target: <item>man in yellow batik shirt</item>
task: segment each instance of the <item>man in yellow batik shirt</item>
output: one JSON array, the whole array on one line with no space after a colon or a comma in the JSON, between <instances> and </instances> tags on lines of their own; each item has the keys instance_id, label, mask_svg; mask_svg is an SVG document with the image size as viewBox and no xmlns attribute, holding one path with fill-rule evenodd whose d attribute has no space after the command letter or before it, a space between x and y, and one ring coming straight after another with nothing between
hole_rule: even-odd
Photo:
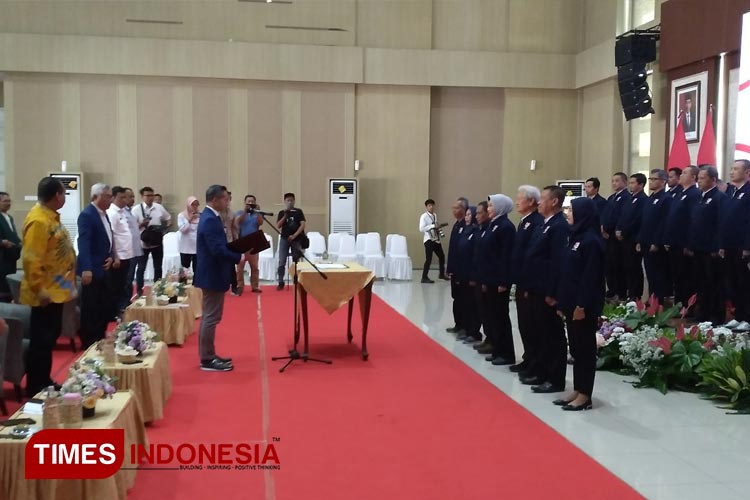
<instances>
[{"instance_id":1,"label":"man in yellow batik shirt","mask_svg":"<svg viewBox=\"0 0 750 500\"><path fill-rule=\"evenodd\" d=\"M38 183L38 202L27 215L23 229L22 259L24 275L21 285L20 303L31 306L30 328L31 336L26 367L27 375L26 393L30 398L46 387L55 384L50 375L52 364L52 351L61 332L63 305L77 296L75 273L76 256L67 230L62 226L58 212L65 202L65 188L59 180L47 176Z\"/></svg>"}]
</instances>

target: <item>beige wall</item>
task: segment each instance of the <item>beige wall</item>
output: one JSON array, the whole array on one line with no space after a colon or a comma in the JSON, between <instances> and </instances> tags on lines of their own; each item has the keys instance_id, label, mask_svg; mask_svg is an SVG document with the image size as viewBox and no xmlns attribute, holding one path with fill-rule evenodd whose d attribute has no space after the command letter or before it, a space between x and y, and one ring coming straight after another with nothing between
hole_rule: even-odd
<instances>
[{"instance_id":1,"label":"beige wall","mask_svg":"<svg viewBox=\"0 0 750 500\"><path fill-rule=\"evenodd\" d=\"M578 176L582 179L594 176L599 177L602 183L601 191L603 195L610 192L609 185L609 179L612 173L623 169L623 117L617 84L616 80L607 80L601 83L590 86L581 91L581 124L579 140L579 167Z\"/></svg>"}]
</instances>

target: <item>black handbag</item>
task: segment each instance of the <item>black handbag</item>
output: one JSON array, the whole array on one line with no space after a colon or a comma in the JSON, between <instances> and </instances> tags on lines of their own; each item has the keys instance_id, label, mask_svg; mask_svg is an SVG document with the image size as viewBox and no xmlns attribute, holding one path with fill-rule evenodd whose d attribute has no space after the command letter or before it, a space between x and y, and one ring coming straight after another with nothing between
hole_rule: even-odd
<instances>
[{"instance_id":1,"label":"black handbag","mask_svg":"<svg viewBox=\"0 0 750 500\"><path fill-rule=\"evenodd\" d=\"M145 245L154 247L162 245L163 239L163 233L160 226L147 226L141 233L141 240Z\"/></svg>"}]
</instances>

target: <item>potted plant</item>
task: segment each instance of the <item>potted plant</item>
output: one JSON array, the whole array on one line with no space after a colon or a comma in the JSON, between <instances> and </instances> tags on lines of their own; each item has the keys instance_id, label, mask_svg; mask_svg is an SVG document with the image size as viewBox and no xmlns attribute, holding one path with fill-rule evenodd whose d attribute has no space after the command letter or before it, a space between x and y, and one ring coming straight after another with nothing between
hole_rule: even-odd
<instances>
[{"instance_id":1,"label":"potted plant","mask_svg":"<svg viewBox=\"0 0 750 500\"><path fill-rule=\"evenodd\" d=\"M93 365L86 365L76 362L71 366L68 377L62 385L61 391L63 395L68 394L80 394L82 400L83 418L89 418L95 416L96 403L101 398L111 398L116 391L113 385L114 379L105 373L99 366Z\"/></svg>"}]
</instances>

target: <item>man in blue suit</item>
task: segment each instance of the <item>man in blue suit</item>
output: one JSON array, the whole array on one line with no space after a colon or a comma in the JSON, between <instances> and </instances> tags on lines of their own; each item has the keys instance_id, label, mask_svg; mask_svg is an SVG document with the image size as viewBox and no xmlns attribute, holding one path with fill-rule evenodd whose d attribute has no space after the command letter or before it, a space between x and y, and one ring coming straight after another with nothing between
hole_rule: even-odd
<instances>
[{"instance_id":1,"label":"man in blue suit","mask_svg":"<svg viewBox=\"0 0 750 500\"><path fill-rule=\"evenodd\" d=\"M203 313L199 334L199 346L200 366L203 371L233 371L232 358L224 358L216 355L214 343L216 326L220 323L223 313L224 297L230 286L232 276L235 272L235 267L241 259L241 254L229 250L225 231L221 215L227 208L229 203L229 196L225 186L213 185L206 190L206 207L201 215L197 232L197 265L194 278L194 285L203 290Z\"/></svg>"},{"instance_id":2,"label":"man in blue suit","mask_svg":"<svg viewBox=\"0 0 750 500\"><path fill-rule=\"evenodd\" d=\"M97 183L91 187L91 202L81 213L78 218L78 246L77 275L81 277L83 288L81 302L81 341L84 349L104 338L106 328L112 317L112 303L113 295L109 287L110 280L109 273L112 268L120 265L115 252L111 226L106 211L109 207L112 199L112 193L110 187L102 183Z\"/></svg>"}]
</instances>

